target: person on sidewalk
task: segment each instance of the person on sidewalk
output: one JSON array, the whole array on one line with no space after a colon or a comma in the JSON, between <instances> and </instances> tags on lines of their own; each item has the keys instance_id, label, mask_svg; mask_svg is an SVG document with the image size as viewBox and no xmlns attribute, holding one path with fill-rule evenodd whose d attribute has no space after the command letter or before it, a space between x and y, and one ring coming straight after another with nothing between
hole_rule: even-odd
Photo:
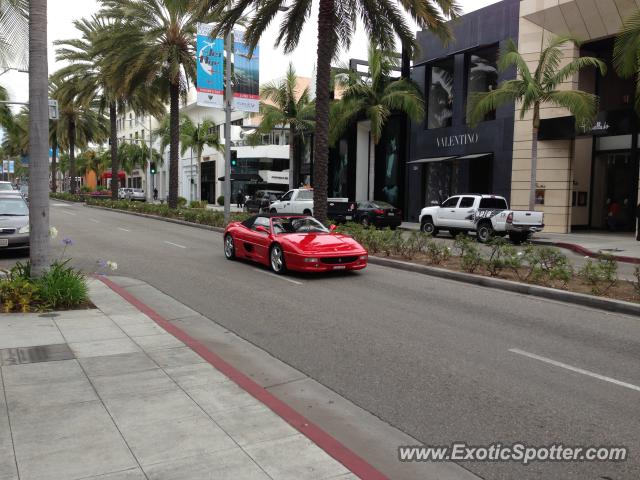
<instances>
[{"instance_id":1,"label":"person on sidewalk","mask_svg":"<svg viewBox=\"0 0 640 480\"><path fill-rule=\"evenodd\" d=\"M153 200L156 201L158 200L158 189L154 187L153 192Z\"/></svg>"},{"instance_id":2,"label":"person on sidewalk","mask_svg":"<svg viewBox=\"0 0 640 480\"><path fill-rule=\"evenodd\" d=\"M236 195L236 200L238 209L243 207L243 202L244 196L242 190L239 190Z\"/></svg>"},{"instance_id":3,"label":"person on sidewalk","mask_svg":"<svg viewBox=\"0 0 640 480\"><path fill-rule=\"evenodd\" d=\"M608 206L607 225L608 229L614 233L617 229L618 221L618 217L620 213L620 206L616 200L617 199L612 199Z\"/></svg>"}]
</instances>

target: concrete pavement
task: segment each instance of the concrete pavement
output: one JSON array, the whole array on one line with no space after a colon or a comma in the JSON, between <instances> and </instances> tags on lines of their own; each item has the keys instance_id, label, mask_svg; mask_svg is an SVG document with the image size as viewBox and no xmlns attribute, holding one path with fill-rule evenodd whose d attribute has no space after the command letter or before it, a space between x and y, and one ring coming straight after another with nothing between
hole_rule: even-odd
<instances>
[{"instance_id":1,"label":"concrete pavement","mask_svg":"<svg viewBox=\"0 0 640 480\"><path fill-rule=\"evenodd\" d=\"M352 424L326 421L335 404L305 401L306 387L310 380L398 430L424 443L441 445L458 439L479 444L520 441L539 446L557 441L567 444L628 445L632 456L625 463L539 463L525 467L513 463L465 462L463 467L486 479L521 479L558 478L576 480L605 477L634 480L640 476L639 445L636 420L640 415L637 391L512 352L515 348L633 385L640 385L640 332L637 318L589 309L372 266L360 274L348 275L272 277L266 270L244 262L228 262L223 258L221 236L213 232L72 205L54 206L51 215L62 236L71 236L76 243L68 252L75 264L92 271L98 258L114 260L120 265L119 273L141 279L197 312L195 319L184 319L183 326L190 325L192 336L206 335L201 317L209 318L309 378L270 387L275 393L294 394L310 419L325 426L328 432L349 446Z\"/></svg>"},{"instance_id":2,"label":"concrete pavement","mask_svg":"<svg viewBox=\"0 0 640 480\"><path fill-rule=\"evenodd\" d=\"M56 312L49 314L13 314L0 316L0 476L3 480L52 479L181 479L353 479L358 478L276 414L185 345L100 282L93 280L91 284L91 298L99 310ZM42 354L45 348L55 351L53 355Z\"/></svg>"}]
</instances>

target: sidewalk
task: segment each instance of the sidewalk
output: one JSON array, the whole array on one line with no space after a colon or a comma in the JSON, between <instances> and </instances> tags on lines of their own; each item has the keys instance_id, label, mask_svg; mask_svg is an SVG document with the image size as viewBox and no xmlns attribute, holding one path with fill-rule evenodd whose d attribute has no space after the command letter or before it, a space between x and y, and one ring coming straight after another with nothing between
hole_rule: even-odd
<instances>
[{"instance_id":1,"label":"sidewalk","mask_svg":"<svg viewBox=\"0 0 640 480\"><path fill-rule=\"evenodd\" d=\"M349 470L187 346L98 280L90 280L91 299L99 309L45 314L13 314L0 316L0 480L57 479L133 480L145 479L357 479Z\"/></svg>"},{"instance_id":2,"label":"sidewalk","mask_svg":"<svg viewBox=\"0 0 640 480\"><path fill-rule=\"evenodd\" d=\"M589 231L565 234L553 233L549 233L543 232L534 234L533 239L533 243L543 245L551 245L571 250L581 255L594 256L600 253L610 254L616 257L619 261L629 263L636 263L640 264L640 242L636 240L634 234L630 232L620 233L592 232ZM418 231L420 227L418 223L408 222L403 222L400 228L407 230L411 230Z\"/></svg>"}]
</instances>

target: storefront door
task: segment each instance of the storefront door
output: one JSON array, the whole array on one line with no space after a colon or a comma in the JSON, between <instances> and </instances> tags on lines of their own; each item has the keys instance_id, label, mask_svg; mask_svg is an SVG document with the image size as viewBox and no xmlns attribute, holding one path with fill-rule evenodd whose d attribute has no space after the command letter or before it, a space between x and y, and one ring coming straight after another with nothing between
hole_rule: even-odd
<instances>
[{"instance_id":1,"label":"storefront door","mask_svg":"<svg viewBox=\"0 0 640 480\"><path fill-rule=\"evenodd\" d=\"M638 199L638 163L632 156L630 152L601 153L597 154L594 164L592 201L591 206L591 226L595 228L601 228L609 230L622 232L635 230L635 223L636 207Z\"/></svg>"}]
</instances>

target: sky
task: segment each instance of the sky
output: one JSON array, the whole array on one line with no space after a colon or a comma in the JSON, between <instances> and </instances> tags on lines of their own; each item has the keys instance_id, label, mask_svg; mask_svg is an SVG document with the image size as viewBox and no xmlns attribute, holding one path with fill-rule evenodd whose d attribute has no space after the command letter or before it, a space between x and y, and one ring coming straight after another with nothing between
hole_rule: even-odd
<instances>
[{"instance_id":1,"label":"sky","mask_svg":"<svg viewBox=\"0 0 640 480\"><path fill-rule=\"evenodd\" d=\"M280 17L273 22L263 36L260 45L260 69L261 83L282 77L290 60L293 63L299 76L311 76L314 68L316 53L317 8L318 2L314 1L314 12L301 35L299 46L291 55L284 55L281 49L272 46L277 35ZM49 74L62 66L55 61L55 50L52 41L77 37L78 33L73 25L73 21L97 12L99 8L97 0L48 0L48 42ZM10 71L0 77L0 84L7 88L11 99L15 101L28 101L28 74ZM366 58L368 40L363 30L358 30L355 34L350 51L341 53L341 61L346 61L351 58ZM500 0L458 0L466 14Z\"/></svg>"}]
</instances>

